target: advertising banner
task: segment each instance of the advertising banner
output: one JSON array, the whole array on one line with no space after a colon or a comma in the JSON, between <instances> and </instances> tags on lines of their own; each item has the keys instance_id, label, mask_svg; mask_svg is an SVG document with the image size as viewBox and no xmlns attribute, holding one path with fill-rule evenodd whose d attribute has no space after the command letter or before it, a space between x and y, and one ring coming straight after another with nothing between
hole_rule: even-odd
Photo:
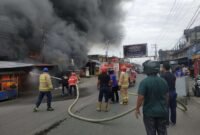
<instances>
[{"instance_id":1,"label":"advertising banner","mask_svg":"<svg viewBox=\"0 0 200 135\"><path fill-rule=\"evenodd\" d=\"M124 56L124 58L134 58L143 57L147 57L147 44L145 43L143 44L139 44L127 45L123 46Z\"/></svg>"}]
</instances>

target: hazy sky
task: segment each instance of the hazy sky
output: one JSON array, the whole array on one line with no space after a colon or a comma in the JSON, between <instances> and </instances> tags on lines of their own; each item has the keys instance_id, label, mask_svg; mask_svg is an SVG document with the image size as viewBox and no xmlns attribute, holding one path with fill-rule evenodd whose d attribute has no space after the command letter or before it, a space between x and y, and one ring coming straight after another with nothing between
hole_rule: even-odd
<instances>
[{"instance_id":1,"label":"hazy sky","mask_svg":"<svg viewBox=\"0 0 200 135\"><path fill-rule=\"evenodd\" d=\"M126 18L123 24L124 28L124 38L121 47L118 48L118 50L115 48L110 48L108 53L111 55L122 55L122 45L125 45L141 43L148 43L149 51L149 55L154 55L154 50L151 44L157 44L159 49L168 50L173 48L178 40L183 34L183 31L187 26L195 11L200 4L200 0L130 0L130 2L125 3L123 6L126 13ZM194 25L200 25L200 16ZM132 61L134 61L141 64L141 60L136 59ZM99 52L104 52L103 50Z\"/></svg>"},{"instance_id":2,"label":"hazy sky","mask_svg":"<svg viewBox=\"0 0 200 135\"><path fill-rule=\"evenodd\" d=\"M181 36L189 21L192 17L200 2L199 0L132 0L131 2L124 4L124 8L127 12L127 14L126 19L124 23L125 33L125 37L122 44L143 43L147 42L149 44L149 48L151 44L157 44L159 48L164 49L170 49L174 47L174 45ZM200 18L199 18L196 24L194 25L200 25Z\"/></svg>"}]
</instances>

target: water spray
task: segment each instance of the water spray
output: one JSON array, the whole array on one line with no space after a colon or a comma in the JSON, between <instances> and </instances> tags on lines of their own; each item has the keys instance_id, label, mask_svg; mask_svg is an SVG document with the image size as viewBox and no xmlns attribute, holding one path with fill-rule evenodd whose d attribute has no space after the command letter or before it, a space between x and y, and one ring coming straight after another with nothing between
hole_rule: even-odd
<instances>
[{"instance_id":1,"label":"water spray","mask_svg":"<svg viewBox=\"0 0 200 135\"><path fill-rule=\"evenodd\" d=\"M40 74L38 73L33 72L29 72L31 76L32 75L40 76ZM63 80L61 78L53 76L49 76L53 79L59 80Z\"/></svg>"}]
</instances>

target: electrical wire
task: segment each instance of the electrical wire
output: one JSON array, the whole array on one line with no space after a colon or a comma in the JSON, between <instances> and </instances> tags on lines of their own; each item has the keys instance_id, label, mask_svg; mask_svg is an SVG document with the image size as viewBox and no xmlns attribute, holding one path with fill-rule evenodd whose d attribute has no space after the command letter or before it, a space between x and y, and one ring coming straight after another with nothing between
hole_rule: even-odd
<instances>
[{"instance_id":1,"label":"electrical wire","mask_svg":"<svg viewBox=\"0 0 200 135\"><path fill-rule=\"evenodd\" d=\"M161 35L160 33L156 40L157 43L158 40L163 34L164 27L166 26L169 20L170 14L171 16L173 9L174 11L175 5L176 7L177 0L174 0L173 4L172 5L166 18L164 22L164 24L162 28L161 29L161 33L160 31Z\"/></svg>"},{"instance_id":2,"label":"electrical wire","mask_svg":"<svg viewBox=\"0 0 200 135\"><path fill-rule=\"evenodd\" d=\"M193 15L188 24L186 28L187 29L191 28L191 26L195 23L197 19L200 14L200 5L199 5ZM175 47L179 44L180 40L179 38L178 40L174 47L172 48L177 48Z\"/></svg>"},{"instance_id":3,"label":"electrical wire","mask_svg":"<svg viewBox=\"0 0 200 135\"><path fill-rule=\"evenodd\" d=\"M192 7L189 8L189 5L187 9L183 10L181 9L184 9L184 3L183 5L182 3L183 6L179 6L179 8L177 10L179 9L180 11L184 11L186 12L181 12L180 15L178 10L177 13L178 14L175 20L174 21L176 25L176 30L178 27L179 29L181 25L182 26L181 24L180 26L180 21L181 23L182 24L188 20L187 17L187 16L189 12L189 10L191 10L194 8ZM187 24L191 27L196 21L197 18L198 20L198 18L195 17L198 11L198 8L195 12L195 13L190 21L191 21L190 24ZM170 29L166 29L166 31L162 36L161 35L159 40L163 39L164 40L169 37L166 35L168 30ZM178 44L180 39L182 39L182 38L183 37L179 38L179 40L176 42L175 47L172 48L176 48L176 47ZM170 43L170 41L166 44L173 44L173 42ZM194 0L193 3L196 1L197 0ZM197 17L200 15L198 13L198 16ZM194 18L195 18L196 18L195 21ZM179 5L181 5L180 3Z\"/></svg>"}]
</instances>

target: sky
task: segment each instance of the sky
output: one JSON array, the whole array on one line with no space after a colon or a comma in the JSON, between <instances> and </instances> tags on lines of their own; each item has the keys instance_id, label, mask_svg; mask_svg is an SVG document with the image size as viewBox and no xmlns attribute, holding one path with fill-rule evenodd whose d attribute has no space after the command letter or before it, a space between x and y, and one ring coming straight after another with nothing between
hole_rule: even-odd
<instances>
[{"instance_id":1,"label":"sky","mask_svg":"<svg viewBox=\"0 0 200 135\"><path fill-rule=\"evenodd\" d=\"M194 14L196 10L200 4L200 0L129 0L129 2L125 2L122 6L126 13L126 17L123 23L124 31L123 39L121 46L117 47L110 47L108 54L110 55L123 56L122 46L125 45L135 44L142 43L147 43L149 52L147 53L151 56L155 54L155 50L152 44L157 44L158 49L166 50L170 50L174 47L178 40L183 34L184 29L186 28L190 20ZM144 61L150 58L143 58L141 59L131 59L132 62L135 62L140 64ZM192 27L200 25L200 17L199 17ZM105 54L105 48L102 48L98 51Z\"/></svg>"}]
</instances>

